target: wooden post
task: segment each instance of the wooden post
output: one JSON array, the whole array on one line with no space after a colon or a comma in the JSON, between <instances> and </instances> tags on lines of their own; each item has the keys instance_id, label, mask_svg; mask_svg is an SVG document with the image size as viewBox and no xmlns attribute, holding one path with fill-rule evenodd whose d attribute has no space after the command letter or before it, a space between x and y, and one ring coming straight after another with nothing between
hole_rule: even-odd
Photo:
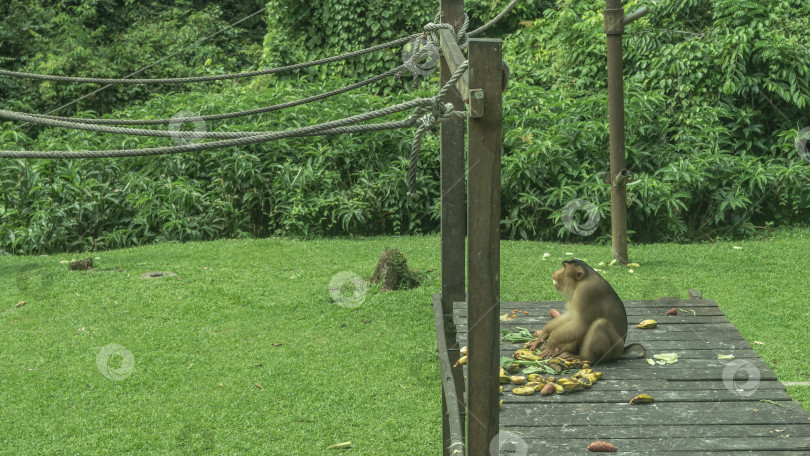
<instances>
[{"instance_id":1,"label":"wooden post","mask_svg":"<svg viewBox=\"0 0 810 456\"><path fill-rule=\"evenodd\" d=\"M464 120L459 118L453 118L440 123L440 135L441 213L441 300L445 325L445 341L452 366L459 358L459 349L452 317L453 303L465 301L465 198L466 194L464 140ZM464 0L440 0L443 21L453 26L455 30L459 30L463 24ZM458 419L463 434L465 428L464 379L463 366L452 368L457 398L459 405L456 409L461 411L461 415L451 419ZM451 443L448 411L444 385L442 391L443 455L449 456ZM464 104L458 90L454 88L447 95L444 101L452 103L457 110L464 110ZM440 82L442 87L451 78L453 73L443 57L440 61Z\"/></svg>"},{"instance_id":2,"label":"wooden post","mask_svg":"<svg viewBox=\"0 0 810 456\"><path fill-rule=\"evenodd\" d=\"M451 313L453 302L464 302L465 294L465 202L464 121L459 118L452 118L441 123L441 137L440 141L441 153L441 212L442 264L441 268L442 287L441 291L443 304L447 313ZM463 0L441 0L444 21L450 24L457 30L463 25ZM456 110L465 110L464 104L458 90L454 88L446 95L445 102L453 103ZM453 74L445 60L441 58L441 71L440 82L442 87Z\"/></svg>"},{"instance_id":3,"label":"wooden post","mask_svg":"<svg viewBox=\"0 0 810 456\"><path fill-rule=\"evenodd\" d=\"M490 447L499 432L499 383L498 372L500 328L499 314L500 308L499 284L500 272L500 254L499 250L502 130L502 58L501 41L497 39L470 39L468 56L470 97L484 98L482 117L468 119L468 205L467 216L468 238L468 370L467 447L469 456L490 456Z\"/></svg>"},{"instance_id":4,"label":"wooden post","mask_svg":"<svg viewBox=\"0 0 810 456\"><path fill-rule=\"evenodd\" d=\"M604 22L607 44L609 123L610 160L612 257L622 264L628 264L627 243L627 224L626 183L623 179L619 179L619 175L626 167L625 151L624 109L622 39L624 24L624 14L621 0L606 0L606 7L604 11Z\"/></svg>"}]
</instances>

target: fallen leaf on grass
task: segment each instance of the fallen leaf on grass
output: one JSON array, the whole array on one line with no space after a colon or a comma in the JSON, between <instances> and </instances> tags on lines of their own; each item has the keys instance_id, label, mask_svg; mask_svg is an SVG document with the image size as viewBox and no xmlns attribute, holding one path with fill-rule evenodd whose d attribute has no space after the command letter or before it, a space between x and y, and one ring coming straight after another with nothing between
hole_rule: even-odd
<instances>
[{"instance_id":1,"label":"fallen leaf on grass","mask_svg":"<svg viewBox=\"0 0 810 456\"><path fill-rule=\"evenodd\" d=\"M263 390L263 388L259 383L255 383L254 386L258 388Z\"/></svg>"},{"instance_id":2,"label":"fallen leaf on grass","mask_svg":"<svg viewBox=\"0 0 810 456\"><path fill-rule=\"evenodd\" d=\"M345 442L332 445L326 448L329 449L348 449L352 448L352 443L350 440L349 442Z\"/></svg>"},{"instance_id":3,"label":"fallen leaf on grass","mask_svg":"<svg viewBox=\"0 0 810 456\"><path fill-rule=\"evenodd\" d=\"M25 305L26 303L26 301L22 300L20 300L16 305L17 308L19 308Z\"/></svg>"}]
</instances>

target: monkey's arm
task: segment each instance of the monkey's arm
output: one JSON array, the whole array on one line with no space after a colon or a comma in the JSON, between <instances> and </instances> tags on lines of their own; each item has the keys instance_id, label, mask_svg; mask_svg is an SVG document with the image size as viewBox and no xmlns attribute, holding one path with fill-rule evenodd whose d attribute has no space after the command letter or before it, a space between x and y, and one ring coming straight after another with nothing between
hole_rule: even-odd
<instances>
[{"instance_id":1,"label":"monkey's arm","mask_svg":"<svg viewBox=\"0 0 810 456\"><path fill-rule=\"evenodd\" d=\"M555 327L554 331L549 333L547 342L542 354L544 356L555 356L562 352L567 352L572 353L576 352L588 329L582 322L580 317L570 312L571 316L564 324Z\"/></svg>"},{"instance_id":2,"label":"monkey's arm","mask_svg":"<svg viewBox=\"0 0 810 456\"><path fill-rule=\"evenodd\" d=\"M561 316L554 318L545 324L542 330L535 332L534 334L537 338L525 344L525 347L531 350L535 350L539 345L546 341L550 335L552 331L564 325L571 320L571 316L568 312L561 315Z\"/></svg>"}]
</instances>

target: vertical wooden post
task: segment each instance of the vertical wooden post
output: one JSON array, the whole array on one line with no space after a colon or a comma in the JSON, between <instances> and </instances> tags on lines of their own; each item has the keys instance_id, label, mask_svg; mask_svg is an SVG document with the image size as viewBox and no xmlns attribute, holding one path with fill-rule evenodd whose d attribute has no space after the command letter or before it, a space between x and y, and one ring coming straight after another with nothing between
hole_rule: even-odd
<instances>
[{"instance_id":1,"label":"vertical wooden post","mask_svg":"<svg viewBox=\"0 0 810 456\"><path fill-rule=\"evenodd\" d=\"M469 64L469 85L472 97L484 97L484 112L482 117L468 119L468 208L467 212L468 242L468 373L468 394L467 439L469 456L490 456L490 445L499 432L499 383L498 372L500 328L499 314L500 308L500 253L499 249L502 133L502 56L501 41L497 39L470 39L468 56Z\"/></svg>"},{"instance_id":2,"label":"vertical wooden post","mask_svg":"<svg viewBox=\"0 0 810 456\"><path fill-rule=\"evenodd\" d=\"M452 303L464 301L465 295L465 189L464 120L459 118L452 118L441 123L441 137L440 141L441 153L441 190L442 202L441 206L442 264L441 276L442 280L442 301L446 311L452 311ZM464 0L441 0L444 22L451 24L456 31L462 26ZM455 87L447 95L444 101L452 103L457 110L465 110L464 104L458 91ZM452 74L443 58L441 61L441 71L440 82L442 86L451 78Z\"/></svg>"},{"instance_id":3,"label":"vertical wooden post","mask_svg":"<svg viewBox=\"0 0 810 456\"><path fill-rule=\"evenodd\" d=\"M606 7L604 11L604 23L607 40L608 87L610 152L611 214L612 256L622 264L628 264L627 245L627 223L626 184L624 179L618 179L620 173L626 167L625 151L624 109L622 39L624 24L624 14L621 0L606 0Z\"/></svg>"},{"instance_id":4,"label":"vertical wooden post","mask_svg":"<svg viewBox=\"0 0 810 456\"><path fill-rule=\"evenodd\" d=\"M448 349L451 366L459 359L459 351L452 319L453 303L465 301L465 199L466 185L465 181L464 128L464 119L454 118L442 122L440 128L440 143L441 159L440 164L441 188L441 300L444 316L446 345ZM459 30L463 24L464 0L440 0L443 21L453 26L454 30ZM453 368L457 398L461 412L460 418L462 433L465 428L464 379L463 366ZM449 456L448 447L451 443L446 400L443 387L442 395L443 451L445 456ZM459 91L455 88L446 95L445 102L451 102L457 110L465 110ZM443 57L440 61L440 82L442 87L453 75Z\"/></svg>"}]
</instances>

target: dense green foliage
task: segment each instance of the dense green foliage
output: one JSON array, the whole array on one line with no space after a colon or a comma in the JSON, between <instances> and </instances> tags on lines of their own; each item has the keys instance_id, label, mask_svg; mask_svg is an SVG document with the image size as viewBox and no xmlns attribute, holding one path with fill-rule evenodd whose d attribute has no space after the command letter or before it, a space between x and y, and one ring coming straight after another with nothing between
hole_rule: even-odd
<instances>
[{"instance_id":1,"label":"dense green foliage","mask_svg":"<svg viewBox=\"0 0 810 456\"><path fill-rule=\"evenodd\" d=\"M747 234L757 226L810 221L810 165L798 155L795 143L797 132L808 125L807 105L810 100L810 33L803 24L810 11L807 1L756 2L683 0L662 2L647 16L627 28L625 43L625 93L628 168L634 172L636 181L628 187L628 226L638 240L680 240L728 234ZM603 219L609 217L609 188L600 181L608 166L606 69L601 10L605 2L595 1L560 1L531 27L520 31L506 41L506 54L515 75L507 97L506 124L517 127L505 134L504 191L506 226L523 237L570 235L562 224L550 225L549 220L559 221L562 207L575 198L582 198L598 206ZM609 224L603 222L593 236L609 236ZM625 5L627 12L645 3L633 0Z\"/></svg>"},{"instance_id":2,"label":"dense green foliage","mask_svg":"<svg viewBox=\"0 0 810 456\"><path fill-rule=\"evenodd\" d=\"M434 0L420 0L416 1L400 0L389 1L333 0L315 3L305 0L270 0L268 4L268 32L265 36L263 62L265 66L274 67L326 57L368 47L420 32L425 24L435 19L438 2ZM339 66L334 74L350 80L364 79L380 73L402 63L402 56L398 51L362 56ZM486 32L500 36L515 29L519 17L532 17L551 3L547 0L525 0L518 5L496 26ZM508 2L488 0L475 0L465 2L470 20L469 32L498 14ZM402 81L390 81L380 89L384 91L408 89ZM321 80L328 78L326 67L308 71L309 75Z\"/></svg>"},{"instance_id":3,"label":"dense green foliage","mask_svg":"<svg viewBox=\"0 0 810 456\"><path fill-rule=\"evenodd\" d=\"M262 8L262 0L239 1L183 0L166 1L102 0L62 1L48 0L6 0L0 4L0 62L4 69L57 75L119 78L127 76L148 78L196 76L240 71L253 65L260 52L259 42L264 26L261 14L233 27L228 25ZM181 90L207 90L200 86L111 86L89 98L80 98L100 87L94 84L55 84L0 78L0 98L8 109L42 112L76 101L74 105L60 111L59 115L69 115L77 110L92 110L104 114L131 102L149 97L152 93Z\"/></svg>"},{"instance_id":4,"label":"dense green foliage","mask_svg":"<svg viewBox=\"0 0 810 456\"><path fill-rule=\"evenodd\" d=\"M412 135L397 130L374 134L305 138L192 154L137 158L76 161L52 160L6 160L0 163L0 207L2 248L12 253L107 249L159 241L207 240L216 238L289 234L312 237L345 233L366 234L427 232L436 229L438 216L435 204L438 188L435 140L428 138L418 179L422 199L406 198L408 157ZM242 109L306 97L309 93L282 82L271 84L261 78L254 85L230 90L227 94L199 93L156 96L147 103L121 112L122 117L172 116L178 110L210 105L214 111L238 98ZM375 96L340 96L336 101L255 116L249 121L224 121L208 130L271 130L280 126L307 125L384 107L392 100ZM171 139L100 135L83 131L53 129L43 132L35 142L16 131L3 131L0 139L7 147L59 149L64 143L76 149L140 148L174 144Z\"/></svg>"},{"instance_id":5,"label":"dense green foliage","mask_svg":"<svg viewBox=\"0 0 810 456\"><path fill-rule=\"evenodd\" d=\"M628 223L632 241L686 240L751 234L758 227L810 222L810 164L797 154L796 134L810 123L806 115L810 93L810 33L803 22L810 12L805 1L663 0L651 5L652 13L626 28L625 73L628 166L636 179L628 187ZM0 163L0 249L17 253L110 248L159 241L284 234L306 236L430 232L438 229L438 142L429 136L422 150L418 200L407 199L407 162L412 130L337 137L300 139L176 157L86 161L8 160ZM68 3L46 10L42 3L20 4L32 20L3 23L0 50L4 67L49 73L112 76L125 74L191 45L187 50L150 69L149 76L181 76L246 70L314 59L361 48L417 32L435 15L435 5L341 0L320 3L270 2L263 51L244 37L256 36L253 28L226 28L239 17L234 2L175 2L174 8L161 9L125 1L119 13L107 0ZM507 238L605 240L609 237L609 187L601 182L608 165L606 66L601 0L524 1L487 35L503 37L512 76L504 104L503 233ZM333 65L255 80L175 87L112 87L80 102L81 115L94 116L126 101L145 99L116 111L116 118L170 117L183 110L209 114L252 108L308 96L380 73L401 63L400 49L391 49ZM392 80L325 102L251 118L208 124L207 130L276 130L336 119L436 92L436 74L414 91L409 84ZM29 150L131 148L173 144L169 141L5 125L0 136L0 148ZM91 86L36 83L1 78L2 108L40 111L90 92ZM563 223L563 209L579 199L595 206L601 219L589 237L576 236ZM472 29L485 22L505 5L504 1L468 1ZM577 211L573 221L585 223L586 211ZM628 11L643 5L635 0L624 4ZM192 45L220 28L228 30Z\"/></svg>"}]
</instances>

